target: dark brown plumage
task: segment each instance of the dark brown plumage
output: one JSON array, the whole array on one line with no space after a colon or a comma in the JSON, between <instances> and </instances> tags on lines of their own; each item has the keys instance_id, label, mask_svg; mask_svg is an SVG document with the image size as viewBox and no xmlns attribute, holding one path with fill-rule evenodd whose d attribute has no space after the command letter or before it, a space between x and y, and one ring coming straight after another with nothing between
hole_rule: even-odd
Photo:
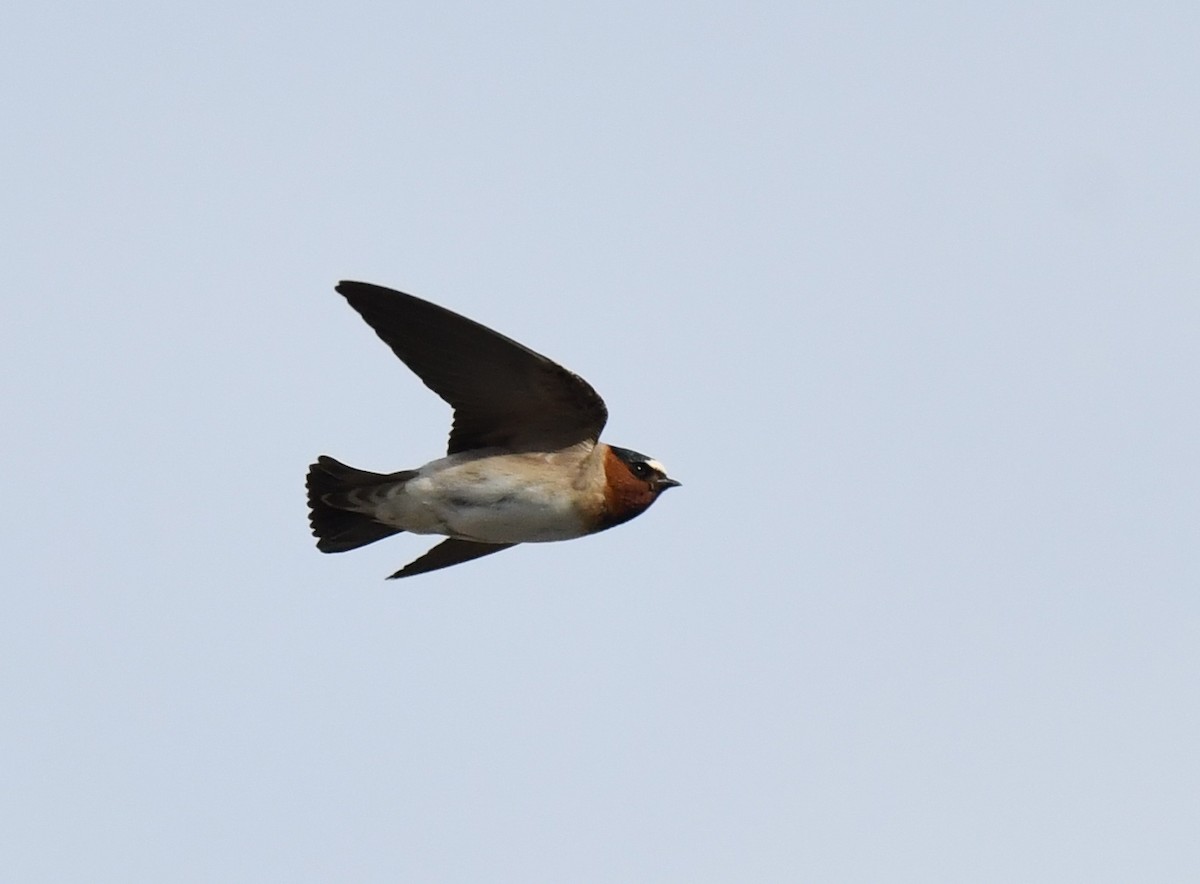
<instances>
[{"instance_id":1,"label":"dark brown plumage","mask_svg":"<svg viewBox=\"0 0 1200 884\"><path fill-rule=\"evenodd\" d=\"M598 438L607 420L607 409L602 399L585 380L545 357L480 324L422 299L372 284L343 281L336 288L391 349L429 388L455 408L447 454L490 448L504 448L512 451L551 450Z\"/></svg>"},{"instance_id":2,"label":"dark brown plumage","mask_svg":"<svg viewBox=\"0 0 1200 884\"><path fill-rule=\"evenodd\" d=\"M603 400L586 381L538 353L467 318L411 295L362 282L341 282L336 288L398 357L455 410L447 456L417 469L385 474L359 470L322 455L310 468L307 479L310 525L322 552L345 552L404 531L448 537L391 577L413 576L499 552L519 543L557 541L584 536L625 522L644 512L665 489L677 486L658 462L637 453L598 442L608 414Z\"/></svg>"}]
</instances>

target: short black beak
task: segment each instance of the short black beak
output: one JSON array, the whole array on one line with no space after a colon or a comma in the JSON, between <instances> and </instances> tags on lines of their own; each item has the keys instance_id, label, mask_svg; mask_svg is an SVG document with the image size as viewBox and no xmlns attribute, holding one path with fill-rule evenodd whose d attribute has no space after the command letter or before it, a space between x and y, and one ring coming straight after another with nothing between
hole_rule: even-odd
<instances>
[{"instance_id":1,"label":"short black beak","mask_svg":"<svg viewBox=\"0 0 1200 884\"><path fill-rule=\"evenodd\" d=\"M657 490L661 491L673 487L680 487L682 483L668 477L664 477L657 480L656 483Z\"/></svg>"}]
</instances>

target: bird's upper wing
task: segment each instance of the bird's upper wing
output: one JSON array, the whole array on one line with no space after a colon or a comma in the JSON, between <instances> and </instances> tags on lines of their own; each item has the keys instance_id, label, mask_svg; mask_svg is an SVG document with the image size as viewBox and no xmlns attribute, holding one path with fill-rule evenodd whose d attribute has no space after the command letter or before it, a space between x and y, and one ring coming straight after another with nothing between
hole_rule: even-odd
<instances>
[{"instance_id":1,"label":"bird's upper wing","mask_svg":"<svg viewBox=\"0 0 1200 884\"><path fill-rule=\"evenodd\" d=\"M423 555L392 575L389 579L408 577L444 568L504 550L516 545L508 543L498 544L489 544L450 538L441 542Z\"/></svg>"},{"instance_id":2,"label":"bird's upper wing","mask_svg":"<svg viewBox=\"0 0 1200 884\"><path fill-rule=\"evenodd\" d=\"M586 381L547 358L478 323L416 297L369 283L343 281L335 288L424 383L454 408L454 419L448 445L448 454L496 446L516 450L552 450L589 440L596 441L608 417L604 401Z\"/></svg>"}]
</instances>

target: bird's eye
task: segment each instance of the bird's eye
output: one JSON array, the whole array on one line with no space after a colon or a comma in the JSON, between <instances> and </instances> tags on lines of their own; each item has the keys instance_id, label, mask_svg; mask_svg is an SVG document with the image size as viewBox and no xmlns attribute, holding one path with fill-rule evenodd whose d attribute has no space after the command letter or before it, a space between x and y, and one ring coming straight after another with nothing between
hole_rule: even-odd
<instances>
[{"instance_id":1,"label":"bird's eye","mask_svg":"<svg viewBox=\"0 0 1200 884\"><path fill-rule=\"evenodd\" d=\"M645 479L650 477L652 471L646 463L640 462L632 464L632 469L635 476Z\"/></svg>"}]
</instances>

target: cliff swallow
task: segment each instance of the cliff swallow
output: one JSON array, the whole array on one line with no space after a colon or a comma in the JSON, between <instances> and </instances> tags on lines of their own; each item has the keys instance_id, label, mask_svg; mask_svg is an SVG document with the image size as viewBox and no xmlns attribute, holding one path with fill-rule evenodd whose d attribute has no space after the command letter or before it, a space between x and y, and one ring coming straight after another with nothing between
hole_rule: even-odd
<instances>
[{"instance_id":1,"label":"cliff swallow","mask_svg":"<svg viewBox=\"0 0 1200 884\"><path fill-rule=\"evenodd\" d=\"M454 408L447 455L416 469L383 474L360 470L323 455L309 468L306 482L312 532L322 553L346 552L400 532L443 535L448 538L390 577L410 577L488 555L521 543L566 540L605 530L642 514L665 490L679 485L658 462L640 453L598 442L607 418L606 404L586 381L545 357L480 324L419 298L372 284L342 281L336 288L388 346L433 391Z\"/></svg>"}]
</instances>

